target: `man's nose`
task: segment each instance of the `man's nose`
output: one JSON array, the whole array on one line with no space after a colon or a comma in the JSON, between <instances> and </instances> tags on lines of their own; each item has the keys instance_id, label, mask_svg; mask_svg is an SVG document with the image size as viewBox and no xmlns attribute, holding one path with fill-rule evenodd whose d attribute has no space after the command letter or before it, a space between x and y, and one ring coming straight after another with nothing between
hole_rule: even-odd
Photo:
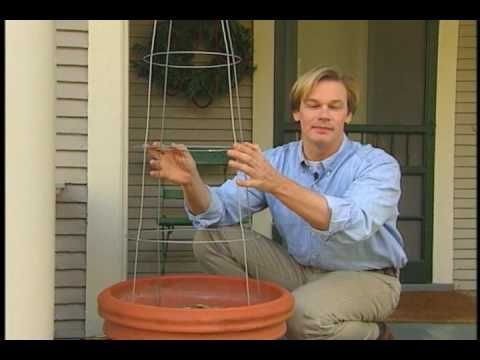
<instances>
[{"instance_id":1,"label":"man's nose","mask_svg":"<svg viewBox=\"0 0 480 360\"><path fill-rule=\"evenodd\" d=\"M318 111L317 115L320 120L322 120L329 121L331 117L330 115L330 111L328 107L323 106L319 108Z\"/></svg>"},{"instance_id":2,"label":"man's nose","mask_svg":"<svg viewBox=\"0 0 480 360\"><path fill-rule=\"evenodd\" d=\"M319 116L323 116L327 118L329 118L330 110L327 105L323 105L318 108L318 114Z\"/></svg>"}]
</instances>

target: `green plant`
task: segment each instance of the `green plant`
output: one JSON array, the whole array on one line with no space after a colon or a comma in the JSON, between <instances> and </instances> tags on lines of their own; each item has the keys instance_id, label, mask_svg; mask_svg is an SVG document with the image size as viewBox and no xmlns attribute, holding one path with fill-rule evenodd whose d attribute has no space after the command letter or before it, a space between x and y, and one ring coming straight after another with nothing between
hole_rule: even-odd
<instances>
[{"instance_id":1,"label":"green plant","mask_svg":"<svg viewBox=\"0 0 480 360\"><path fill-rule=\"evenodd\" d=\"M198 53L191 53L169 54L168 65L194 66L200 64L210 66L209 68L177 68L169 66L167 78L167 94L171 96L180 95L191 99L196 106L204 108L210 105L214 98L225 96L228 92L228 66L210 67L227 63L227 57L219 55L201 55L197 52L206 51L226 54L225 41L220 21L204 20L179 20L172 22L172 30L170 44L170 51L192 51ZM240 63L236 64L236 71L238 82L244 77L252 74L255 68L252 63L253 48L251 31L243 26L237 21L229 21L230 34L232 39L234 55L241 58ZM167 64L166 56L169 21L157 21L157 27L153 53L162 53L153 56L153 62L159 64ZM150 66L148 60L143 58L150 54L150 45L136 44L131 48L139 55L138 59L131 62L139 77L148 79ZM163 91L165 78L165 66L152 65L152 82ZM233 67L230 65L232 86L235 87Z\"/></svg>"}]
</instances>

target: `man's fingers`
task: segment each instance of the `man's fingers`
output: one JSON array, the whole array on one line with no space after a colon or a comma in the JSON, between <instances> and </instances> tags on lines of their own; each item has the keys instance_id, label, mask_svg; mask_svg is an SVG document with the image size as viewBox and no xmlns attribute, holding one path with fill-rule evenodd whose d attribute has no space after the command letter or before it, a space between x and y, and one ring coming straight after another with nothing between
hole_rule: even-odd
<instances>
[{"instance_id":1,"label":"man's fingers","mask_svg":"<svg viewBox=\"0 0 480 360\"><path fill-rule=\"evenodd\" d=\"M150 170L149 175L153 177L160 178L162 177L162 172L160 171L151 171Z\"/></svg>"},{"instance_id":2,"label":"man's fingers","mask_svg":"<svg viewBox=\"0 0 480 360\"><path fill-rule=\"evenodd\" d=\"M161 167L161 162L159 161L154 160L150 160L149 164L151 169L155 169L159 170Z\"/></svg>"},{"instance_id":3,"label":"man's fingers","mask_svg":"<svg viewBox=\"0 0 480 360\"><path fill-rule=\"evenodd\" d=\"M254 166L263 159L263 156L258 145L249 143L235 143L232 149L228 150L227 155L236 159L244 162L250 165L250 166Z\"/></svg>"},{"instance_id":4,"label":"man's fingers","mask_svg":"<svg viewBox=\"0 0 480 360\"><path fill-rule=\"evenodd\" d=\"M248 149L245 151L249 151L250 154L257 154L257 155L262 153L262 151L259 145L247 142L243 142L245 143L240 143L245 147L243 148Z\"/></svg>"},{"instance_id":5,"label":"man's fingers","mask_svg":"<svg viewBox=\"0 0 480 360\"><path fill-rule=\"evenodd\" d=\"M241 143L243 144L249 148L257 152L261 152L261 149L259 145L257 144L250 143L248 142L243 142L245 143Z\"/></svg>"},{"instance_id":6,"label":"man's fingers","mask_svg":"<svg viewBox=\"0 0 480 360\"><path fill-rule=\"evenodd\" d=\"M160 151L153 148L148 148L147 151L148 151L148 155L152 158L156 159L160 159L160 158L162 155Z\"/></svg>"},{"instance_id":7,"label":"man's fingers","mask_svg":"<svg viewBox=\"0 0 480 360\"><path fill-rule=\"evenodd\" d=\"M256 150L250 146L249 147L249 143L237 143L233 145L233 149L247 154L252 156L253 155L256 153Z\"/></svg>"},{"instance_id":8,"label":"man's fingers","mask_svg":"<svg viewBox=\"0 0 480 360\"><path fill-rule=\"evenodd\" d=\"M171 146L176 149L179 150L183 151L187 151L188 150L186 146L184 144L180 144L172 143Z\"/></svg>"},{"instance_id":9,"label":"man's fingers","mask_svg":"<svg viewBox=\"0 0 480 360\"><path fill-rule=\"evenodd\" d=\"M229 160L228 163L228 164L232 169L239 170L250 176L253 176L253 170L251 167L244 163L233 160Z\"/></svg>"},{"instance_id":10,"label":"man's fingers","mask_svg":"<svg viewBox=\"0 0 480 360\"><path fill-rule=\"evenodd\" d=\"M232 158L236 160L240 161L249 165L252 166L254 165L254 162L251 156L247 154L237 150L231 150L228 150L227 155Z\"/></svg>"}]
</instances>

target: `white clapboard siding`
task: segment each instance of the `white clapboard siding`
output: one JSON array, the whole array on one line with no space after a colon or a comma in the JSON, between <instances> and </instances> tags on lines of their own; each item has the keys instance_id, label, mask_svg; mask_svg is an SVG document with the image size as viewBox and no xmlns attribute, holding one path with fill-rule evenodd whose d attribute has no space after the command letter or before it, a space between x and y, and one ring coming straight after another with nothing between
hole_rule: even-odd
<instances>
[{"instance_id":1,"label":"white clapboard siding","mask_svg":"<svg viewBox=\"0 0 480 360\"><path fill-rule=\"evenodd\" d=\"M198 121L198 119L186 118L170 118L166 117L164 121L164 129L201 129L208 125L208 129L224 129L225 125L225 121L222 119L206 119L202 121ZM145 134L146 122L146 117L139 117L130 119L136 124L129 129L133 130L142 130L141 134ZM161 117L150 117L149 130L156 129L162 129L161 125L162 121ZM243 130L251 130L251 119L247 119L243 117L241 123L236 121L235 124L240 130L240 124Z\"/></svg>"},{"instance_id":2,"label":"white clapboard siding","mask_svg":"<svg viewBox=\"0 0 480 360\"><path fill-rule=\"evenodd\" d=\"M163 139L166 140L176 141L181 140L186 141L190 143L197 140L199 138L205 139L214 138L224 141L233 141L233 135L230 129L215 130L205 129L198 129L192 130L178 129L174 130L170 129L164 129L163 134ZM140 142L144 139L145 131L137 129L131 129L129 133L130 140ZM151 139L160 139L162 131L161 129L150 129L149 134ZM244 130L244 136L250 139L251 137L251 130ZM226 123L225 125L230 125L230 123Z\"/></svg>"},{"instance_id":3,"label":"white clapboard siding","mask_svg":"<svg viewBox=\"0 0 480 360\"><path fill-rule=\"evenodd\" d=\"M86 252L86 237L83 235L74 235L71 234L67 235L56 235L56 252Z\"/></svg>"},{"instance_id":4,"label":"white clapboard siding","mask_svg":"<svg viewBox=\"0 0 480 360\"><path fill-rule=\"evenodd\" d=\"M472 239L457 239L454 245L455 245L454 249L457 250L468 250L475 249L476 247L476 241Z\"/></svg>"},{"instance_id":5,"label":"white clapboard siding","mask_svg":"<svg viewBox=\"0 0 480 360\"><path fill-rule=\"evenodd\" d=\"M170 96L166 99L168 100L168 105L172 107L186 107L190 106L190 100L185 98L181 98L174 96ZM240 94L238 102L234 94L232 105L236 107L239 102L241 108L247 108L251 107L251 94L248 96L243 96ZM220 107L221 108L230 108L230 101L229 97L223 97L218 99L214 99L209 107L210 108ZM130 96L130 102L132 106L137 106L146 108L148 103L143 95L137 95L133 96ZM150 106L161 109L163 105L163 97L159 95L151 98Z\"/></svg>"},{"instance_id":6,"label":"white clapboard siding","mask_svg":"<svg viewBox=\"0 0 480 360\"><path fill-rule=\"evenodd\" d=\"M87 205L87 170L88 122L87 118L88 104L88 20L57 20L56 26L56 182L66 184L64 189L57 197L56 216L55 299L55 338L63 339L74 338L83 338L85 334L85 288Z\"/></svg>"},{"instance_id":7,"label":"white clapboard siding","mask_svg":"<svg viewBox=\"0 0 480 360\"><path fill-rule=\"evenodd\" d=\"M189 99L167 95L165 112L163 116L163 89L153 85L151 89L150 114L148 140L159 140L162 135L165 143L171 142L200 145L231 145L234 139L231 122L229 97L215 99L208 108L202 109L195 106ZM129 164L128 215L129 241L128 270L131 277L135 265L136 243L136 232L138 228L142 190L143 151L139 148L144 142L146 133L148 98L148 81L137 76L134 70L130 70L129 91L129 139L130 145ZM240 106L241 126L238 120L237 112L236 91L233 92L233 101L237 142L242 136L244 141L252 141L252 78L247 78L240 81L238 88ZM158 192L158 180L145 176L142 229L150 229L141 238L153 240L158 238L156 219L159 207ZM191 244L169 244L166 268L166 273L188 273L201 271L193 255ZM158 267L157 243L138 242L137 274L147 275L157 273ZM151 40L153 22L148 20L130 20L130 47L139 42L147 46ZM199 169L205 182L212 185L222 184L225 179L224 168L220 166L204 166ZM162 202L161 213L176 216L185 216L182 200L170 200ZM191 230L175 230L171 235L171 239L175 239L191 241L195 231ZM138 59L142 55L131 52L130 60ZM244 26L251 27L252 21L242 21ZM174 31L176 26L181 26L181 22L175 22ZM148 163L144 173L148 175ZM228 171L226 177L233 175ZM240 133L240 126L243 130L243 134ZM162 116L164 132L162 132Z\"/></svg>"},{"instance_id":8,"label":"white clapboard siding","mask_svg":"<svg viewBox=\"0 0 480 360\"><path fill-rule=\"evenodd\" d=\"M477 213L476 209L465 209L455 208L454 211L454 218L457 219L474 219L476 222L477 217Z\"/></svg>"},{"instance_id":9,"label":"white clapboard siding","mask_svg":"<svg viewBox=\"0 0 480 360\"><path fill-rule=\"evenodd\" d=\"M88 57L84 49L80 48L59 48L57 51L57 62L61 63L65 65L72 65L83 66L87 65L88 61Z\"/></svg>"},{"instance_id":10,"label":"white clapboard siding","mask_svg":"<svg viewBox=\"0 0 480 360\"><path fill-rule=\"evenodd\" d=\"M57 269L55 273L55 281L56 287L67 288L65 287L77 288L86 285L86 278L84 270L63 270Z\"/></svg>"},{"instance_id":11,"label":"white clapboard siding","mask_svg":"<svg viewBox=\"0 0 480 360\"><path fill-rule=\"evenodd\" d=\"M57 288L55 295L55 301L56 305L81 304L85 303L85 287L79 287L77 288Z\"/></svg>"},{"instance_id":12,"label":"white clapboard siding","mask_svg":"<svg viewBox=\"0 0 480 360\"><path fill-rule=\"evenodd\" d=\"M56 95L63 98L72 99L87 100L88 96L88 89L84 86L79 86L79 83L63 82L57 82L56 87ZM78 51L84 52L84 50L80 50Z\"/></svg>"},{"instance_id":13,"label":"white clapboard siding","mask_svg":"<svg viewBox=\"0 0 480 360\"><path fill-rule=\"evenodd\" d=\"M72 117L69 118L65 117L57 117L56 126L56 130L57 134L76 134L87 135L88 129L88 122L86 117L80 117L76 118Z\"/></svg>"},{"instance_id":14,"label":"white clapboard siding","mask_svg":"<svg viewBox=\"0 0 480 360\"><path fill-rule=\"evenodd\" d=\"M87 151L88 143L86 134L57 133L56 138L57 150L76 151Z\"/></svg>"},{"instance_id":15,"label":"white clapboard siding","mask_svg":"<svg viewBox=\"0 0 480 360\"><path fill-rule=\"evenodd\" d=\"M130 78L129 91L132 96L136 96L145 95L148 93L148 84L145 80L141 78L132 70L130 73ZM251 96L252 94L251 80L247 79L243 79L239 85L239 96L244 97ZM151 94L159 97L157 101L163 101L163 89L155 86L151 88ZM176 97L167 96L167 101L169 102ZM147 103L147 98L143 98L144 103ZM470 61L468 58L464 61ZM234 91L234 95L236 95L235 90Z\"/></svg>"},{"instance_id":16,"label":"white clapboard siding","mask_svg":"<svg viewBox=\"0 0 480 360\"><path fill-rule=\"evenodd\" d=\"M86 223L84 219L57 219L56 224L56 234L61 235L86 235Z\"/></svg>"},{"instance_id":17,"label":"white clapboard siding","mask_svg":"<svg viewBox=\"0 0 480 360\"><path fill-rule=\"evenodd\" d=\"M57 252L56 261L56 265L57 269L61 270L80 269L85 269L86 259L85 252L74 252L68 251L70 252Z\"/></svg>"},{"instance_id":18,"label":"white clapboard siding","mask_svg":"<svg viewBox=\"0 0 480 360\"><path fill-rule=\"evenodd\" d=\"M477 152L476 146L470 145L456 145L455 148L455 155L458 156L476 156L476 152Z\"/></svg>"},{"instance_id":19,"label":"white clapboard siding","mask_svg":"<svg viewBox=\"0 0 480 360\"><path fill-rule=\"evenodd\" d=\"M55 320L55 326L54 335L55 339L69 339L84 338L85 334L85 320Z\"/></svg>"},{"instance_id":20,"label":"white clapboard siding","mask_svg":"<svg viewBox=\"0 0 480 360\"><path fill-rule=\"evenodd\" d=\"M83 185L71 184L67 186L57 198L57 203L82 203L86 204L87 200L87 187Z\"/></svg>"},{"instance_id":21,"label":"white clapboard siding","mask_svg":"<svg viewBox=\"0 0 480 360\"><path fill-rule=\"evenodd\" d=\"M454 285L457 290L476 290L476 273L477 265L476 261L477 237L477 211L476 207L477 197L477 167L476 146L477 127L476 120L477 104L476 100L477 94L477 87L476 78L477 74L476 43L477 37L475 21L460 20L458 51L456 101L455 152L454 187Z\"/></svg>"},{"instance_id":22,"label":"white clapboard siding","mask_svg":"<svg viewBox=\"0 0 480 360\"><path fill-rule=\"evenodd\" d=\"M184 229L184 230L173 232L171 238L173 240L182 240L191 238L194 234L194 229ZM183 243L176 242L169 244L169 249L180 252L185 251L191 251L191 244L187 242ZM152 242L142 242L142 249L138 249L139 253L143 251L154 252L158 249L158 243ZM128 250L135 253L137 245L136 238L136 233L132 231L131 236L131 240L128 241Z\"/></svg>"},{"instance_id":23,"label":"white clapboard siding","mask_svg":"<svg viewBox=\"0 0 480 360\"><path fill-rule=\"evenodd\" d=\"M63 82L82 83L87 84L88 80L88 70L86 66L66 65L59 65L57 62L56 72L57 82Z\"/></svg>"},{"instance_id":24,"label":"white clapboard siding","mask_svg":"<svg viewBox=\"0 0 480 360\"><path fill-rule=\"evenodd\" d=\"M55 320L85 320L85 304L57 304L55 307Z\"/></svg>"}]
</instances>

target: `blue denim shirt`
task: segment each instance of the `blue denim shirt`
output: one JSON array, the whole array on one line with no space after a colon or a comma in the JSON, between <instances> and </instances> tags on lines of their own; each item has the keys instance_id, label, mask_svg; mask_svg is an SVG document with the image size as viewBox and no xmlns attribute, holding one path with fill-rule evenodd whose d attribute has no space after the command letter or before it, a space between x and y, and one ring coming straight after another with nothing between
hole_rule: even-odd
<instances>
[{"instance_id":1,"label":"blue denim shirt","mask_svg":"<svg viewBox=\"0 0 480 360\"><path fill-rule=\"evenodd\" d=\"M342 143L338 151L315 166L309 165L303 154L301 141L292 142L263 152L264 156L277 171L302 186L323 196L326 200L331 213L329 228L323 231L316 229L270 194L251 188L240 188L234 183L237 177L246 178L240 171L233 180L228 180L220 187L209 187L210 202L209 207L204 213L195 216L185 207L189 217L196 228L230 225L239 223L238 196L242 205L242 217L269 207L274 224L286 244L289 253L301 264L320 268L324 270L364 270L389 267L403 268L407 261L402 237L397 228L398 204L401 193L400 182L401 174L398 162L383 150L352 141L345 135Z\"/></svg>"}]
</instances>

